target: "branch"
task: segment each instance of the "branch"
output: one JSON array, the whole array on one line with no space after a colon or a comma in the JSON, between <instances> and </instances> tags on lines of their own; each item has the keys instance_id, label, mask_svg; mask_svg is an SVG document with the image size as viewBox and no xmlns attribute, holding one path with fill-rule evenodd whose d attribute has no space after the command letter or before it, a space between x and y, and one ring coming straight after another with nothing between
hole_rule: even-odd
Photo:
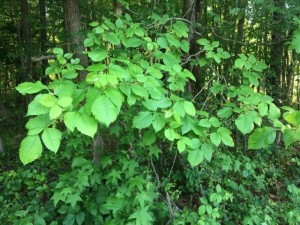
<instances>
[{"instance_id":1,"label":"branch","mask_svg":"<svg viewBox=\"0 0 300 225\"><path fill-rule=\"evenodd\" d=\"M166 194L166 198L169 214L170 212L170 218L166 225L170 224L174 219L175 215L174 216L174 212L172 208L170 196L169 195L167 191Z\"/></svg>"},{"instance_id":2,"label":"branch","mask_svg":"<svg viewBox=\"0 0 300 225\"><path fill-rule=\"evenodd\" d=\"M31 57L31 60L34 62L44 61L45 60L52 59L56 58L56 55L47 55L45 56L43 55L39 57Z\"/></svg>"}]
</instances>

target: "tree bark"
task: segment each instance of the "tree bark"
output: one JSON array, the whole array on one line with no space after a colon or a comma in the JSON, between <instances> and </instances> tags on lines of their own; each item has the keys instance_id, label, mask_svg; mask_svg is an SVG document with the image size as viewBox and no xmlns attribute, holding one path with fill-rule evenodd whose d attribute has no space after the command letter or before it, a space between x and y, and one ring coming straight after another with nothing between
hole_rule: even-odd
<instances>
[{"instance_id":1,"label":"tree bark","mask_svg":"<svg viewBox=\"0 0 300 225\"><path fill-rule=\"evenodd\" d=\"M200 19L201 17L201 0L185 0L183 1L182 10L182 17L190 21L189 28L189 38L190 48L189 55L193 55L197 53L199 51L199 47L197 43L198 35L196 34L194 26L199 17ZM189 83L188 86L188 91L192 93L195 93L200 90L205 81L203 80L203 76L199 76L200 72L200 68L196 66L192 68L192 72L195 76L197 81L196 80L196 84Z\"/></svg>"},{"instance_id":2,"label":"tree bark","mask_svg":"<svg viewBox=\"0 0 300 225\"><path fill-rule=\"evenodd\" d=\"M279 104L281 99L281 75L282 71L281 67L282 65L283 45L284 41L283 40L283 30L281 26L282 22L283 14L279 11L284 8L285 4L284 0L274 0L274 5L276 8L273 14L273 27L271 33L271 39L272 43L270 51L269 64L270 65L269 72L266 79L266 88L267 94L274 98L275 103Z\"/></svg>"},{"instance_id":3,"label":"tree bark","mask_svg":"<svg viewBox=\"0 0 300 225\"><path fill-rule=\"evenodd\" d=\"M21 59L22 65L22 74L17 84L18 84L27 80L29 80L29 76L31 73L32 68L31 59L31 48L32 46L31 29L29 17L29 7L28 0L21 0L21 38L23 49L24 47L25 57Z\"/></svg>"},{"instance_id":4,"label":"tree bark","mask_svg":"<svg viewBox=\"0 0 300 225\"><path fill-rule=\"evenodd\" d=\"M86 67L88 64L88 60L86 55L82 54L82 52L84 49L83 41L84 37L81 33L81 28L82 28L80 20L79 0L64 0L64 6L65 28L68 36L67 43L67 49L69 52L73 52L80 60L82 65ZM84 71L79 74L79 78L80 80L84 80L86 76L86 74Z\"/></svg>"},{"instance_id":5,"label":"tree bark","mask_svg":"<svg viewBox=\"0 0 300 225\"><path fill-rule=\"evenodd\" d=\"M114 11L118 17L122 16L122 12L123 13L121 4L116 0L113 0L114 10Z\"/></svg>"},{"instance_id":6,"label":"tree bark","mask_svg":"<svg viewBox=\"0 0 300 225\"><path fill-rule=\"evenodd\" d=\"M43 55L46 53L47 49L47 39L46 20L46 4L45 0L39 0L39 12L40 30L40 47L41 55ZM44 59L42 62L42 71L44 71L45 70L47 66L47 63Z\"/></svg>"}]
</instances>

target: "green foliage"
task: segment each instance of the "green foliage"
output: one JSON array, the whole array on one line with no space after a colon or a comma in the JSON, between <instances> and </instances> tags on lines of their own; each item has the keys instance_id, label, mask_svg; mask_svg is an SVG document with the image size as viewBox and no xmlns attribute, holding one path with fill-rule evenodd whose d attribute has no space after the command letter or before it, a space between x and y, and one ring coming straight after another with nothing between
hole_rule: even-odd
<instances>
[{"instance_id":1,"label":"green foliage","mask_svg":"<svg viewBox=\"0 0 300 225\"><path fill-rule=\"evenodd\" d=\"M276 160L282 160L275 142L277 135L283 135L283 143L287 147L298 141L299 125L298 111L277 107L270 96L257 91L262 71L268 67L252 55L241 54L230 64L231 54L221 48L220 42L200 38L197 42L205 55L200 59L185 58L189 48L187 25L176 18L169 24L168 19L155 16L154 22L158 24L151 29L139 23L133 22L131 16L127 15L113 22L107 19L102 23L93 22L84 44L91 64L86 68L82 67L78 59L58 48L52 49L57 59L50 63L45 72L54 80L45 86L40 82L20 84L16 89L22 94L37 94L29 105L27 115L32 116L26 125L28 132L20 147L20 161L25 165L47 156L58 164L67 161L71 164L51 185L52 197L46 196L52 211L40 219L51 224L135 224L139 225L172 223L177 224L278 224L281 220L294 224L300 221L297 216L299 199L299 190L290 183L288 187L292 201L275 202L271 196L286 199L284 192L268 193L279 182L286 186L291 180L281 181L284 172L291 169L289 163L278 170L274 170L277 164ZM190 96L186 87L196 80L190 69L193 65L206 68L225 63L240 77L236 85L221 80L221 75L217 74L206 83L215 82L209 90L213 105L206 105L208 101L201 102L202 96ZM29 209L20 207L15 215L30 224L36 218L29 213ZM86 71L86 79L78 82L78 72ZM39 203L32 204L40 210L44 210ZM50 150L43 153L43 146ZM96 146L97 141L105 143ZM245 143L237 141L241 137ZM294 154L290 149L286 154Z\"/></svg>"}]
</instances>

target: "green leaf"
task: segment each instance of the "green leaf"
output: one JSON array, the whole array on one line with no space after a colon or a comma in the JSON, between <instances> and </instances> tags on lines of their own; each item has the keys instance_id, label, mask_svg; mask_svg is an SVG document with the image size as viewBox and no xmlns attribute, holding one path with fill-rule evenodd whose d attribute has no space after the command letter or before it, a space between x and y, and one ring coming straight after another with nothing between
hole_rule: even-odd
<instances>
[{"instance_id":1,"label":"green leaf","mask_svg":"<svg viewBox=\"0 0 300 225\"><path fill-rule=\"evenodd\" d=\"M165 49L168 48L169 45L165 37L160 37L157 39L157 43L159 46L160 47Z\"/></svg>"},{"instance_id":2,"label":"green leaf","mask_svg":"<svg viewBox=\"0 0 300 225\"><path fill-rule=\"evenodd\" d=\"M173 110L177 112L179 116L184 117L186 112L185 113L184 102L182 101L177 101L173 106Z\"/></svg>"},{"instance_id":3,"label":"green leaf","mask_svg":"<svg viewBox=\"0 0 300 225\"><path fill-rule=\"evenodd\" d=\"M181 46L181 42L175 37L170 33L166 33L168 34L165 34L165 36L170 45L172 45L176 47L177 48L179 48Z\"/></svg>"},{"instance_id":4,"label":"green leaf","mask_svg":"<svg viewBox=\"0 0 300 225\"><path fill-rule=\"evenodd\" d=\"M116 45L120 45L120 40L118 36L118 34L110 32L108 33L104 33L102 36L104 41L110 42L111 44Z\"/></svg>"},{"instance_id":5,"label":"green leaf","mask_svg":"<svg viewBox=\"0 0 300 225\"><path fill-rule=\"evenodd\" d=\"M38 98L34 100L29 104L28 109L28 111L26 115L27 116L40 115L44 114L49 113L50 109L49 108L44 106L40 104Z\"/></svg>"},{"instance_id":6,"label":"green leaf","mask_svg":"<svg viewBox=\"0 0 300 225\"><path fill-rule=\"evenodd\" d=\"M77 123L77 122L79 119L79 113L77 112L67 112L64 116L64 122L67 128L71 130L73 132L76 127Z\"/></svg>"},{"instance_id":7,"label":"green leaf","mask_svg":"<svg viewBox=\"0 0 300 225\"><path fill-rule=\"evenodd\" d=\"M203 160L204 158L202 150L198 149L193 150L189 151L188 157L188 161L191 165L192 166L196 166L200 164Z\"/></svg>"},{"instance_id":8,"label":"green leaf","mask_svg":"<svg viewBox=\"0 0 300 225\"><path fill-rule=\"evenodd\" d=\"M297 53L300 53L300 28L298 28L298 29L294 31L293 36L293 38L291 42L290 47L291 49L295 49Z\"/></svg>"},{"instance_id":9,"label":"green leaf","mask_svg":"<svg viewBox=\"0 0 300 225\"><path fill-rule=\"evenodd\" d=\"M56 98L53 95L49 94L40 94L39 103L40 103L44 106L48 107L52 107L56 102Z\"/></svg>"},{"instance_id":10,"label":"green leaf","mask_svg":"<svg viewBox=\"0 0 300 225\"><path fill-rule=\"evenodd\" d=\"M135 212L134 213L130 215L129 219L135 219L135 225L152 225L153 223L153 219L151 215L149 214L148 210L149 206L147 206L140 209L135 210Z\"/></svg>"},{"instance_id":11,"label":"green leaf","mask_svg":"<svg viewBox=\"0 0 300 225\"><path fill-rule=\"evenodd\" d=\"M42 153L42 144L39 136L38 135L34 135L32 136L28 136L22 140L22 141L20 146L19 155L21 162L25 165L34 161L40 157Z\"/></svg>"},{"instance_id":12,"label":"green leaf","mask_svg":"<svg viewBox=\"0 0 300 225\"><path fill-rule=\"evenodd\" d=\"M241 68L245 65L246 61L243 59L239 58L240 59L236 59L235 62L235 67L237 68Z\"/></svg>"},{"instance_id":13,"label":"green leaf","mask_svg":"<svg viewBox=\"0 0 300 225\"><path fill-rule=\"evenodd\" d=\"M184 40L181 41L181 47L180 45L181 50L187 53L189 52L190 48L190 43L188 41Z\"/></svg>"},{"instance_id":14,"label":"green leaf","mask_svg":"<svg viewBox=\"0 0 300 225\"><path fill-rule=\"evenodd\" d=\"M142 138L142 141L144 145L150 145L154 143L156 139L156 136L154 131L152 130L147 130L144 134Z\"/></svg>"},{"instance_id":15,"label":"green leaf","mask_svg":"<svg viewBox=\"0 0 300 225\"><path fill-rule=\"evenodd\" d=\"M270 127L262 127L264 128L259 128L254 131L249 137L248 144L249 149L259 149L264 148L268 146L274 142L276 138L276 131L274 128Z\"/></svg>"},{"instance_id":16,"label":"green leaf","mask_svg":"<svg viewBox=\"0 0 300 225\"><path fill-rule=\"evenodd\" d=\"M98 64L94 64L87 67L87 71L94 72L99 72L104 71L107 67L106 65L101 63L96 63Z\"/></svg>"},{"instance_id":17,"label":"green leaf","mask_svg":"<svg viewBox=\"0 0 300 225\"><path fill-rule=\"evenodd\" d=\"M85 219L85 213L83 212L79 212L76 216L76 221L78 225L82 225Z\"/></svg>"},{"instance_id":18,"label":"green leaf","mask_svg":"<svg viewBox=\"0 0 300 225\"><path fill-rule=\"evenodd\" d=\"M84 46L86 47L90 47L94 45L94 40L91 38L86 38L84 41Z\"/></svg>"},{"instance_id":19,"label":"green leaf","mask_svg":"<svg viewBox=\"0 0 300 225\"><path fill-rule=\"evenodd\" d=\"M293 130L289 129L285 129L283 133L283 139L285 147L288 147L289 146L296 141L297 141L297 138L295 136L295 132Z\"/></svg>"},{"instance_id":20,"label":"green leaf","mask_svg":"<svg viewBox=\"0 0 300 225\"><path fill-rule=\"evenodd\" d=\"M56 104L52 106L49 113L49 116L51 120L54 119L55 119L61 115L62 113L62 108Z\"/></svg>"},{"instance_id":21,"label":"green leaf","mask_svg":"<svg viewBox=\"0 0 300 225\"><path fill-rule=\"evenodd\" d=\"M201 119L199 122L199 124L201 127L210 128L211 126L211 122L207 119Z\"/></svg>"},{"instance_id":22,"label":"green leaf","mask_svg":"<svg viewBox=\"0 0 300 225\"><path fill-rule=\"evenodd\" d=\"M159 146L154 145L156 146L150 146L149 149L149 155L152 156L154 155L158 160L159 158L159 153L163 153L162 152L158 147Z\"/></svg>"},{"instance_id":23,"label":"green leaf","mask_svg":"<svg viewBox=\"0 0 300 225\"><path fill-rule=\"evenodd\" d=\"M201 146L201 150L203 153L204 158L208 161L211 161L213 151L212 149L212 145L208 144L204 143L206 144L204 144Z\"/></svg>"},{"instance_id":24,"label":"green leaf","mask_svg":"<svg viewBox=\"0 0 300 225\"><path fill-rule=\"evenodd\" d=\"M99 23L98 22L92 22L89 24L91 27L95 27L99 26Z\"/></svg>"},{"instance_id":25,"label":"green leaf","mask_svg":"<svg viewBox=\"0 0 300 225\"><path fill-rule=\"evenodd\" d=\"M175 31L176 34L180 37L188 37L189 28L187 26L184 22L180 21L176 21L173 25L173 27Z\"/></svg>"},{"instance_id":26,"label":"green leaf","mask_svg":"<svg viewBox=\"0 0 300 225\"><path fill-rule=\"evenodd\" d=\"M77 77L78 75L78 73L70 69L66 69L68 70L63 70L62 73L63 78L68 79L73 79Z\"/></svg>"},{"instance_id":27,"label":"green leaf","mask_svg":"<svg viewBox=\"0 0 300 225\"><path fill-rule=\"evenodd\" d=\"M142 40L138 38L129 38L127 39L122 39L122 42L125 47L128 48L132 47L135 48L139 47L142 43Z\"/></svg>"},{"instance_id":28,"label":"green leaf","mask_svg":"<svg viewBox=\"0 0 300 225\"><path fill-rule=\"evenodd\" d=\"M133 127L140 129L143 129L148 127L152 124L153 116L151 112L147 111L143 112L139 112L137 116L134 117L133 122Z\"/></svg>"},{"instance_id":29,"label":"green leaf","mask_svg":"<svg viewBox=\"0 0 300 225\"><path fill-rule=\"evenodd\" d=\"M186 101L184 101L184 109L186 113L192 116L195 116L196 115L196 111L194 106L192 102Z\"/></svg>"},{"instance_id":30,"label":"green leaf","mask_svg":"<svg viewBox=\"0 0 300 225\"><path fill-rule=\"evenodd\" d=\"M48 115L40 115L34 118L32 118L26 123L26 127L28 130L28 135L34 135L38 134L42 131L49 125L50 125L51 121L49 119Z\"/></svg>"},{"instance_id":31,"label":"green leaf","mask_svg":"<svg viewBox=\"0 0 300 225\"><path fill-rule=\"evenodd\" d=\"M245 114L240 114L242 115L239 115L237 119L236 118L235 123L237 127L244 135L251 132L254 128L254 124L251 117L249 115Z\"/></svg>"},{"instance_id":32,"label":"green leaf","mask_svg":"<svg viewBox=\"0 0 300 225\"><path fill-rule=\"evenodd\" d=\"M71 97L73 94L76 87L74 83L72 81L68 80L65 80L61 82L58 87L55 88L54 93L56 95L61 98L62 97Z\"/></svg>"},{"instance_id":33,"label":"green leaf","mask_svg":"<svg viewBox=\"0 0 300 225\"><path fill-rule=\"evenodd\" d=\"M90 57L92 61L97 62L101 61L107 57L108 56L106 50L104 49L94 49L90 52L88 52L88 56Z\"/></svg>"},{"instance_id":34,"label":"green leaf","mask_svg":"<svg viewBox=\"0 0 300 225\"><path fill-rule=\"evenodd\" d=\"M14 215L18 217L23 217L27 215L28 214L28 210L19 210L15 212Z\"/></svg>"},{"instance_id":35,"label":"green leaf","mask_svg":"<svg viewBox=\"0 0 300 225\"><path fill-rule=\"evenodd\" d=\"M220 127L221 125L221 123L219 119L215 117L211 117L209 120L209 121L213 127Z\"/></svg>"},{"instance_id":36,"label":"green leaf","mask_svg":"<svg viewBox=\"0 0 300 225\"><path fill-rule=\"evenodd\" d=\"M71 104L73 100L73 98L69 97L63 97L59 99L57 103L58 103L58 105L64 108L65 108L71 105Z\"/></svg>"},{"instance_id":37,"label":"green leaf","mask_svg":"<svg viewBox=\"0 0 300 225\"><path fill-rule=\"evenodd\" d=\"M165 65L171 68L176 64L178 64L180 60L180 58L175 53L171 52L166 52L163 57L163 61Z\"/></svg>"},{"instance_id":38,"label":"green leaf","mask_svg":"<svg viewBox=\"0 0 300 225\"><path fill-rule=\"evenodd\" d=\"M72 165L71 165L73 169L77 167L79 169L92 163L91 162L91 161L88 160L82 157L75 157L72 162Z\"/></svg>"},{"instance_id":39,"label":"green leaf","mask_svg":"<svg viewBox=\"0 0 300 225\"><path fill-rule=\"evenodd\" d=\"M229 118L232 114L232 108L230 107L223 107L223 108L217 111L217 114L219 118Z\"/></svg>"},{"instance_id":40,"label":"green leaf","mask_svg":"<svg viewBox=\"0 0 300 225\"><path fill-rule=\"evenodd\" d=\"M234 143L232 138L231 135L230 137L231 131L224 127L219 127L221 128L218 128L217 132L221 137L221 139L224 145L225 144L227 146L233 147L234 145Z\"/></svg>"},{"instance_id":41,"label":"green leaf","mask_svg":"<svg viewBox=\"0 0 300 225\"><path fill-rule=\"evenodd\" d=\"M206 205L201 205L198 209L199 216L200 215L204 215L206 211Z\"/></svg>"},{"instance_id":42,"label":"green leaf","mask_svg":"<svg viewBox=\"0 0 300 225\"><path fill-rule=\"evenodd\" d=\"M118 212L122 208L124 204L123 202L124 200L120 198L114 197L110 197L110 199L109 197L104 205L103 203L103 207L108 210L112 210L113 214L114 213Z\"/></svg>"},{"instance_id":43,"label":"green leaf","mask_svg":"<svg viewBox=\"0 0 300 225\"><path fill-rule=\"evenodd\" d=\"M131 85L131 89L134 94L138 96L140 96L144 98L148 98L148 94L147 90L143 87L139 85L135 84L133 85Z\"/></svg>"},{"instance_id":44,"label":"green leaf","mask_svg":"<svg viewBox=\"0 0 300 225\"><path fill-rule=\"evenodd\" d=\"M290 124L295 126L299 126L300 124L300 111L293 111L295 112L285 113L284 115L284 119Z\"/></svg>"},{"instance_id":45,"label":"green leaf","mask_svg":"<svg viewBox=\"0 0 300 225\"><path fill-rule=\"evenodd\" d=\"M64 65L68 62L67 61L62 55L57 55L57 58L56 58L60 65Z\"/></svg>"},{"instance_id":46,"label":"green leaf","mask_svg":"<svg viewBox=\"0 0 300 225\"><path fill-rule=\"evenodd\" d=\"M94 102L92 106L91 110L96 119L100 122L106 124L104 125L108 126L117 119L117 117L119 113L119 111L115 104L113 104L111 100L106 96L99 96Z\"/></svg>"},{"instance_id":47,"label":"green leaf","mask_svg":"<svg viewBox=\"0 0 300 225\"><path fill-rule=\"evenodd\" d=\"M110 87L106 89L104 93L105 93L105 94L114 105L116 105L119 110L120 110L123 102L124 102L124 98L122 93L119 90L119 89L114 88Z\"/></svg>"},{"instance_id":48,"label":"green leaf","mask_svg":"<svg viewBox=\"0 0 300 225\"><path fill-rule=\"evenodd\" d=\"M152 66L148 68L146 72L147 73L148 73L152 76L158 79L160 79L164 76L163 75L161 71L157 69Z\"/></svg>"},{"instance_id":49,"label":"green leaf","mask_svg":"<svg viewBox=\"0 0 300 225\"><path fill-rule=\"evenodd\" d=\"M267 115L268 111L268 104L262 102L260 103L259 103L258 107L258 111L261 116L263 116Z\"/></svg>"},{"instance_id":50,"label":"green leaf","mask_svg":"<svg viewBox=\"0 0 300 225\"><path fill-rule=\"evenodd\" d=\"M218 147L220 145L222 138L222 137L219 133L215 132L214 132L210 134L210 139L212 142L214 144Z\"/></svg>"},{"instance_id":51,"label":"green leaf","mask_svg":"<svg viewBox=\"0 0 300 225\"><path fill-rule=\"evenodd\" d=\"M185 151L186 147L186 143L182 140L180 140L177 142L177 146L179 153L183 153L181 152Z\"/></svg>"},{"instance_id":52,"label":"green leaf","mask_svg":"<svg viewBox=\"0 0 300 225\"><path fill-rule=\"evenodd\" d=\"M20 93L24 95L25 94L31 94L36 93L42 90L47 89L47 86L43 85L40 81L38 81L34 83L30 82L26 82L19 84L16 88L16 90Z\"/></svg>"},{"instance_id":53,"label":"green leaf","mask_svg":"<svg viewBox=\"0 0 300 225\"><path fill-rule=\"evenodd\" d=\"M63 225L74 225L75 221L75 214L69 213L71 214L69 214L64 218Z\"/></svg>"},{"instance_id":54,"label":"green leaf","mask_svg":"<svg viewBox=\"0 0 300 225\"><path fill-rule=\"evenodd\" d=\"M55 153L58 151L61 142L62 132L55 128L46 128L43 133L42 136L42 138L43 142L47 148Z\"/></svg>"},{"instance_id":55,"label":"green leaf","mask_svg":"<svg viewBox=\"0 0 300 225\"><path fill-rule=\"evenodd\" d=\"M269 113L268 117L273 120L275 120L279 118L281 114L280 111L280 110L275 104L271 103L269 107Z\"/></svg>"},{"instance_id":56,"label":"green leaf","mask_svg":"<svg viewBox=\"0 0 300 225\"><path fill-rule=\"evenodd\" d=\"M207 45L211 44L210 43L207 39L201 39L197 40L197 43L204 46Z\"/></svg>"},{"instance_id":57,"label":"green leaf","mask_svg":"<svg viewBox=\"0 0 300 225\"><path fill-rule=\"evenodd\" d=\"M127 79L131 78L131 76L129 72L121 67L121 66L110 63L109 68L109 74L116 75L119 77L123 78L127 80Z\"/></svg>"},{"instance_id":58,"label":"green leaf","mask_svg":"<svg viewBox=\"0 0 300 225\"><path fill-rule=\"evenodd\" d=\"M122 19L118 18L115 23L117 24L115 25L119 28L123 28L123 23Z\"/></svg>"},{"instance_id":59,"label":"green leaf","mask_svg":"<svg viewBox=\"0 0 300 225\"><path fill-rule=\"evenodd\" d=\"M57 55L61 55L62 57L63 53L64 53L62 48L54 48L53 47L52 52Z\"/></svg>"},{"instance_id":60,"label":"green leaf","mask_svg":"<svg viewBox=\"0 0 300 225\"><path fill-rule=\"evenodd\" d=\"M70 203L71 206L74 210L74 208L76 205L78 201L82 201L82 198L81 198L79 193L76 193L68 195L66 201L64 202L69 203Z\"/></svg>"},{"instance_id":61,"label":"green leaf","mask_svg":"<svg viewBox=\"0 0 300 225\"><path fill-rule=\"evenodd\" d=\"M89 117L89 116L83 114L79 114L79 116L77 118L76 124L76 128L83 134L84 134L93 138L95 133L96 133L97 129L97 122L93 117Z\"/></svg>"},{"instance_id":62,"label":"green leaf","mask_svg":"<svg viewBox=\"0 0 300 225\"><path fill-rule=\"evenodd\" d=\"M168 130L167 128L164 132L165 137L169 140L171 141L175 141L174 140L176 136L176 134L174 130L174 129L169 128Z\"/></svg>"},{"instance_id":63,"label":"green leaf","mask_svg":"<svg viewBox=\"0 0 300 225\"><path fill-rule=\"evenodd\" d=\"M152 121L152 125L155 131L156 132L160 131L165 125L166 122L162 115L157 113L154 113Z\"/></svg>"}]
</instances>

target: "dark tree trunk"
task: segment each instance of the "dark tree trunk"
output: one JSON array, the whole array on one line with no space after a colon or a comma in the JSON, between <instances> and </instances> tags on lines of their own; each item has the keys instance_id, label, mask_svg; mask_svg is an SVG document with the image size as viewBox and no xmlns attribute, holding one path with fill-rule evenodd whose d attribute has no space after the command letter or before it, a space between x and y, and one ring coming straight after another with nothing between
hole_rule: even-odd
<instances>
[{"instance_id":1,"label":"dark tree trunk","mask_svg":"<svg viewBox=\"0 0 300 225\"><path fill-rule=\"evenodd\" d=\"M195 31L195 30L194 26L198 19L199 18L201 18L201 0L184 0L183 3L182 13L182 17L190 21L189 28L189 36L190 48L189 55L193 55L197 53L199 51L199 47L196 41L199 38ZM193 94L200 90L204 82L203 76L199 76L200 74L200 68L196 66L192 68L192 71L196 78L196 84L189 83L188 87L188 91L192 93Z\"/></svg>"},{"instance_id":2,"label":"dark tree trunk","mask_svg":"<svg viewBox=\"0 0 300 225\"><path fill-rule=\"evenodd\" d=\"M26 0L21 0L21 39L25 54L25 57L22 57L22 74L18 82L18 84L27 80L29 80L29 77L31 73L32 68L31 59L32 53L31 55L32 48L31 50L32 42L31 33L31 29L29 17L29 8L28 1Z\"/></svg>"},{"instance_id":3,"label":"dark tree trunk","mask_svg":"<svg viewBox=\"0 0 300 225\"><path fill-rule=\"evenodd\" d=\"M86 55L82 54L82 52L84 49L83 40L84 38L81 32L80 12L79 7L79 0L64 0L64 9L65 23L65 27L68 37L69 37L67 41L67 50L76 54L76 55L79 59L80 57L81 65L86 66L88 65L88 60ZM84 80L86 75L84 72L80 74L80 80Z\"/></svg>"},{"instance_id":4,"label":"dark tree trunk","mask_svg":"<svg viewBox=\"0 0 300 225\"><path fill-rule=\"evenodd\" d=\"M40 47L41 55L43 55L46 53L47 49L47 38L46 21L46 4L45 0L39 0L39 12L40 30ZM47 62L44 60L42 60L42 71L44 71L47 65Z\"/></svg>"},{"instance_id":5,"label":"dark tree trunk","mask_svg":"<svg viewBox=\"0 0 300 225\"><path fill-rule=\"evenodd\" d=\"M234 51L235 55L236 56L241 53L242 46L241 42L243 42L244 32L245 14L245 6L242 1L243 0L238 0L238 8L241 9L241 13L242 14L238 15L237 27L236 40L235 47Z\"/></svg>"},{"instance_id":6,"label":"dark tree trunk","mask_svg":"<svg viewBox=\"0 0 300 225\"><path fill-rule=\"evenodd\" d=\"M123 11L122 13L122 7L120 3L116 0L113 0L114 10L114 11L118 17L122 15Z\"/></svg>"},{"instance_id":7,"label":"dark tree trunk","mask_svg":"<svg viewBox=\"0 0 300 225\"><path fill-rule=\"evenodd\" d=\"M281 67L282 65L283 45L284 44L283 37L283 30L280 24L282 24L283 14L279 11L284 8L285 4L284 0L274 0L274 5L276 8L273 14L273 27L271 32L271 36L272 46L271 44L269 63L270 66L266 81L266 88L267 94L274 98L275 102L279 105L281 98L281 76L282 71Z\"/></svg>"}]
</instances>

